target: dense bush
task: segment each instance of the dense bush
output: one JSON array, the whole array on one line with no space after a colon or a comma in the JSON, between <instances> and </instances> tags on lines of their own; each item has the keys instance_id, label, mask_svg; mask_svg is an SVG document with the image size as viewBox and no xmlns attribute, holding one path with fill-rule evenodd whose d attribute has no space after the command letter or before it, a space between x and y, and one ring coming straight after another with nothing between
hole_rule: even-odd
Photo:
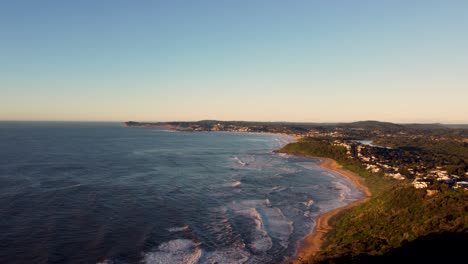
<instances>
[{"instance_id":1,"label":"dense bush","mask_svg":"<svg viewBox=\"0 0 468 264\"><path fill-rule=\"evenodd\" d=\"M370 201L340 214L331 220L335 226L334 230L327 234L327 243L322 251L311 259L309 263L371 263L375 261L380 263L395 258L394 252L405 252L411 255L405 248L416 247L422 243L416 241L424 241L425 248L429 240L421 239L427 237L433 238L442 233L446 237L458 234L468 234L468 194L462 190L439 188L440 192L433 196L428 196L425 189L421 190L415 189L405 181L390 180L382 175L369 173L358 161L348 158L344 147L331 145L325 140L318 140L308 139L285 146L281 152L313 157L326 157L335 159L346 169L355 172L364 178L372 193ZM431 252L431 254L446 254L443 252Z\"/></svg>"},{"instance_id":2,"label":"dense bush","mask_svg":"<svg viewBox=\"0 0 468 264\"><path fill-rule=\"evenodd\" d=\"M336 222L334 231L328 234L328 246L314 258L310 261L320 261L324 262L345 256L356 256L363 255L372 256L386 254L418 238L432 234L445 232L452 233L466 233L468 229L468 196L461 190L447 190L431 197L426 196L426 190L417 190L408 186L398 185L375 196L368 202L341 215Z\"/></svg>"}]
</instances>

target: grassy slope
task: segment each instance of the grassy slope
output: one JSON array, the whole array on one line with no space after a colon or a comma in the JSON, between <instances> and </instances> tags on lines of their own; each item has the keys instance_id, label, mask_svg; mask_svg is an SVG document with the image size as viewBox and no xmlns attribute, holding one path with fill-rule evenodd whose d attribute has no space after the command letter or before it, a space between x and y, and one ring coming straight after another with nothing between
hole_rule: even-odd
<instances>
[{"instance_id":1,"label":"grassy slope","mask_svg":"<svg viewBox=\"0 0 468 264\"><path fill-rule=\"evenodd\" d=\"M413 188L406 182L400 182L369 173L357 162L346 158L346 150L342 147L330 145L324 141L312 140L304 140L297 143L288 144L280 152L313 157L327 157L335 159L345 168L357 173L366 179L366 183L369 187L373 195L369 202L343 213L332 220L336 228L327 235L328 242L323 251L310 260L310 262L332 263L363 262L373 256L386 256L397 249L405 248L410 242L429 235L437 233L451 234L462 233L466 234L468 229L468 195L460 190L448 190L441 188L442 192L432 197L428 197L425 190L417 190Z\"/></svg>"}]
</instances>

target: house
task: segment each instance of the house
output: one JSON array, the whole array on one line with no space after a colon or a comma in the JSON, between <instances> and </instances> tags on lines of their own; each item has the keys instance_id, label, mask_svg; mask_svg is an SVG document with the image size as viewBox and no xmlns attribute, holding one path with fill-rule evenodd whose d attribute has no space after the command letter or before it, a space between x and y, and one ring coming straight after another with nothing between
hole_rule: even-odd
<instances>
[{"instance_id":1,"label":"house","mask_svg":"<svg viewBox=\"0 0 468 264\"><path fill-rule=\"evenodd\" d=\"M463 188L468 189L468 181L458 181L457 183L456 181L454 188Z\"/></svg>"},{"instance_id":2,"label":"house","mask_svg":"<svg viewBox=\"0 0 468 264\"><path fill-rule=\"evenodd\" d=\"M404 175L403 175L400 173L388 173L384 175L387 175L385 176L393 177L395 179L399 180L403 180L405 179Z\"/></svg>"},{"instance_id":3,"label":"house","mask_svg":"<svg viewBox=\"0 0 468 264\"><path fill-rule=\"evenodd\" d=\"M432 180L430 179L420 178L416 178L412 183L413 187L417 189L421 189L426 188L432 183Z\"/></svg>"},{"instance_id":4,"label":"house","mask_svg":"<svg viewBox=\"0 0 468 264\"><path fill-rule=\"evenodd\" d=\"M376 173L380 171L380 168L378 166L369 164L366 164L366 169L371 171L375 173Z\"/></svg>"}]
</instances>

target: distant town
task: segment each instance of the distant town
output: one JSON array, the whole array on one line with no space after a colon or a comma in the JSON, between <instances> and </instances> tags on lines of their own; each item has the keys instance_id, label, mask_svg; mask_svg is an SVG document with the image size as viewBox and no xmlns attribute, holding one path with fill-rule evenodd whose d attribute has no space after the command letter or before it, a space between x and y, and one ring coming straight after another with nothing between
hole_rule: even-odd
<instances>
[{"instance_id":1,"label":"distant town","mask_svg":"<svg viewBox=\"0 0 468 264\"><path fill-rule=\"evenodd\" d=\"M174 130L191 132L206 131L273 133L287 134L303 140L313 140L343 149L349 159L359 161L366 170L374 174L392 178L402 181L410 181L414 188L420 189L443 185L447 188L463 188L468 191L468 125L416 124L400 124L372 121L365 121L350 123L302 123L226 121L206 120L195 122L167 122L161 123L125 122L125 126L138 127L166 127Z\"/></svg>"}]
</instances>

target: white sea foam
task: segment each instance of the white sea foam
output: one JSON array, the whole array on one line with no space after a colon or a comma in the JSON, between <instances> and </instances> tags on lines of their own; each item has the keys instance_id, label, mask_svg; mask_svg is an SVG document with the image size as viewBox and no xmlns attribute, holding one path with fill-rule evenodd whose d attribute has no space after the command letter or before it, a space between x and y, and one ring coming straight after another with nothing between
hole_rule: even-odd
<instances>
[{"instance_id":1,"label":"white sea foam","mask_svg":"<svg viewBox=\"0 0 468 264\"><path fill-rule=\"evenodd\" d=\"M210 241L218 245L225 245L226 247L219 248L214 251L204 251L198 263L201 264L218 264L222 263L237 264L242 264L248 261L251 256L250 252L247 251L246 246L242 238L237 235L228 217L228 212L232 210L226 206L214 209L219 215L220 220L213 223L208 223L211 235L214 235Z\"/></svg>"},{"instance_id":2,"label":"white sea foam","mask_svg":"<svg viewBox=\"0 0 468 264\"><path fill-rule=\"evenodd\" d=\"M288 136L282 136L280 137L275 139L275 140L279 145L279 147L282 147L288 144L296 141L295 138Z\"/></svg>"},{"instance_id":3,"label":"white sea foam","mask_svg":"<svg viewBox=\"0 0 468 264\"><path fill-rule=\"evenodd\" d=\"M237 187L241 185L243 183L239 180L235 180L235 181L225 183L220 186L224 187Z\"/></svg>"},{"instance_id":4,"label":"white sea foam","mask_svg":"<svg viewBox=\"0 0 468 264\"><path fill-rule=\"evenodd\" d=\"M337 173L327 171L323 171L323 175L324 174L329 177L334 178L341 177L343 177L336 174Z\"/></svg>"},{"instance_id":5,"label":"white sea foam","mask_svg":"<svg viewBox=\"0 0 468 264\"><path fill-rule=\"evenodd\" d=\"M255 229L253 233L253 238L252 242L248 245L253 252L264 252L268 250L272 247L273 244L271 239L268 235L263 226L263 220L261 216L255 208L249 208L242 212L243 213L249 216L254 221L255 225Z\"/></svg>"},{"instance_id":6,"label":"white sea foam","mask_svg":"<svg viewBox=\"0 0 468 264\"><path fill-rule=\"evenodd\" d=\"M258 253L262 253L265 252L271 248L273 244L271 239L268 235L264 230L259 231L254 234L253 240L249 245L250 249L254 252Z\"/></svg>"},{"instance_id":7,"label":"white sea foam","mask_svg":"<svg viewBox=\"0 0 468 264\"><path fill-rule=\"evenodd\" d=\"M287 167L281 166L274 169L277 170L283 173L296 173L299 171L296 169L291 167Z\"/></svg>"},{"instance_id":8,"label":"white sea foam","mask_svg":"<svg viewBox=\"0 0 468 264\"><path fill-rule=\"evenodd\" d=\"M274 187L269 190L269 193L278 192L279 192L283 191L287 189L287 187L277 186Z\"/></svg>"},{"instance_id":9,"label":"white sea foam","mask_svg":"<svg viewBox=\"0 0 468 264\"><path fill-rule=\"evenodd\" d=\"M317 163L311 162L300 162L296 163L296 164L305 169L314 171L319 169L319 165Z\"/></svg>"},{"instance_id":10,"label":"white sea foam","mask_svg":"<svg viewBox=\"0 0 468 264\"><path fill-rule=\"evenodd\" d=\"M333 181L333 183L338 190L339 188L339 193L341 200L345 200L347 196L351 193L351 189L349 187L342 183L337 181Z\"/></svg>"},{"instance_id":11,"label":"white sea foam","mask_svg":"<svg viewBox=\"0 0 468 264\"><path fill-rule=\"evenodd\" d=\"M275 191L280 188L282 187L280 186L276 186L272 188L271 187L270 192L271 192Z\"/></svg>"},{"instance_id":12,"label":"white sea foam","mask_svg":"<svg viewBox=\"0 0 468 264\"><path fill-rule=\"evenodd\" d=\"M179 133L179 131L171 129L164 129L160 130L156 130L155 132L159 132L170 133Z\"/></svg>"},{"instance_id":13,"label":"white sea foam","mask_svg":"<svg viewBox=\"0 0 468 264\"><path fill-rule=\"evenodd\" d=\"M313 200L309 200L302 203L308 208L310 208L311 204L312 206L314 202Z\"/></svg>"},{"instance_id":14,"label":"white sea foam","mask_svg":"<svg viewBox=\"0 0 468 264\"><path fill-rule=\"evenodd\" d=\"M241 248L226 248L228 249L217 250L213 252L207 252L205 256L200 261L201 264L216 264L223 263L236 264L240 264L244 263L248 260L250 255L245 249Z\"/></svg>"},{"instance_id":15,"label":"white sea foam","mask_svg":"<svg viewBox=\"0 0 468 264\"><path fill-rule=\"evenodd\" d=\"M236 187L240 185L241 185L241 181L235 181L231 183L228 185L232 187Z\"/></svg>"},{"instance_id":16,"label":"white sea foam","mask_svg":"<svg viewBox=\"0 0 468 264\"><path fill-rule=\"evenodd\" d=\"M260 213L263 217L263 226L270 236L278 240L280 244L284 247L288 246L290 236L293 231L293 221L288 221L280 209L275 207L276 208L259 208Z\"/></svg>"},{"instance_id":17,"label":"white sea foam","mask_svg":"<svg viewBox=\"0 0 468 264\"><path fill-rule=\"evenodd\" d=\"M190 240L184 239L177 239L162 243L154 252L149 252L144 254L143 263L148 264L193 264L197 263L202 255L202 251L199 247L199 245Z\"/></svg>"},{"instance_id":18,"label":"white sea foam","mask_svg":"<svg viewBox=\"0 0 468 264\"><path fill-rule=\"evenodd\" d=\"M255 229L251 233L251 242L247 245L249 249L253 252L258 253L265 252L273 246L273 242L267 232L264 228L262 216L259 213L256 208L261 207L267 208L265 200L245 200L238 203L233 203L230 208L235 214L242 215L246 217L251 219L255 224Z\"/></svg>"},{"instance_id":19,"label":"white sea foam","mask_svg":"<svg viewBox=\"0 0 468 264\"><path fill-rule=\"evenodd\" d=\"M284 247L288 246L290 237L293 231L293 222L287 219L279 208L273 206L268 198L264 200L245 200L231 205L231 209L236 213L251 218L255 224L255 229L253 232L253 242L248 245L251 250L255 252L264 252L272 247L272 238L274 238Z\"/></svg>"},{"instance_id":20,"label":"white sea foam","mask_svg":"<svg viewBox=\"0 0 468 264\"><path fill-rule=\"evenodd\" d=\"M238 165L239 164L243 167L247 165L247 163L242 161L241 159L236 156L236 157L233 158L237 161Z\"/></svg>"},{"instance_id":21,"label":"white sea foam","mask_svg":"<svg viewBox=\"0 0 468 264\"><path fill-rule=\"evenodd\" d=\"M170 232L178 232L185 231L189 229L189 226L188 225L184 225L180 227L174 227L166 229Z\"/></svg>"},{"instance_id":22,"label":"white sea foam","mask_svg":"<svg viewBox=\"0 0 468 264\"><path fill-rule=\"evenodd\" d=\"M256 229L260 230L261 229L263 228L263 222L262 218L258 212L255 208L248 208L247 210L249 215L254 221L256 225Z\"/></svg>"},{"instance_id":23,"label":"white sea foam","mask_svg":"<svg viewBox=\"0 0 468 264\"><path fill-rule=\"evenodd\" d=\"M59 188L57 189L66 189L78 187L84 185L82 184L73 184L75 185L71 185Z\"/></svg>"}]
</instances>

